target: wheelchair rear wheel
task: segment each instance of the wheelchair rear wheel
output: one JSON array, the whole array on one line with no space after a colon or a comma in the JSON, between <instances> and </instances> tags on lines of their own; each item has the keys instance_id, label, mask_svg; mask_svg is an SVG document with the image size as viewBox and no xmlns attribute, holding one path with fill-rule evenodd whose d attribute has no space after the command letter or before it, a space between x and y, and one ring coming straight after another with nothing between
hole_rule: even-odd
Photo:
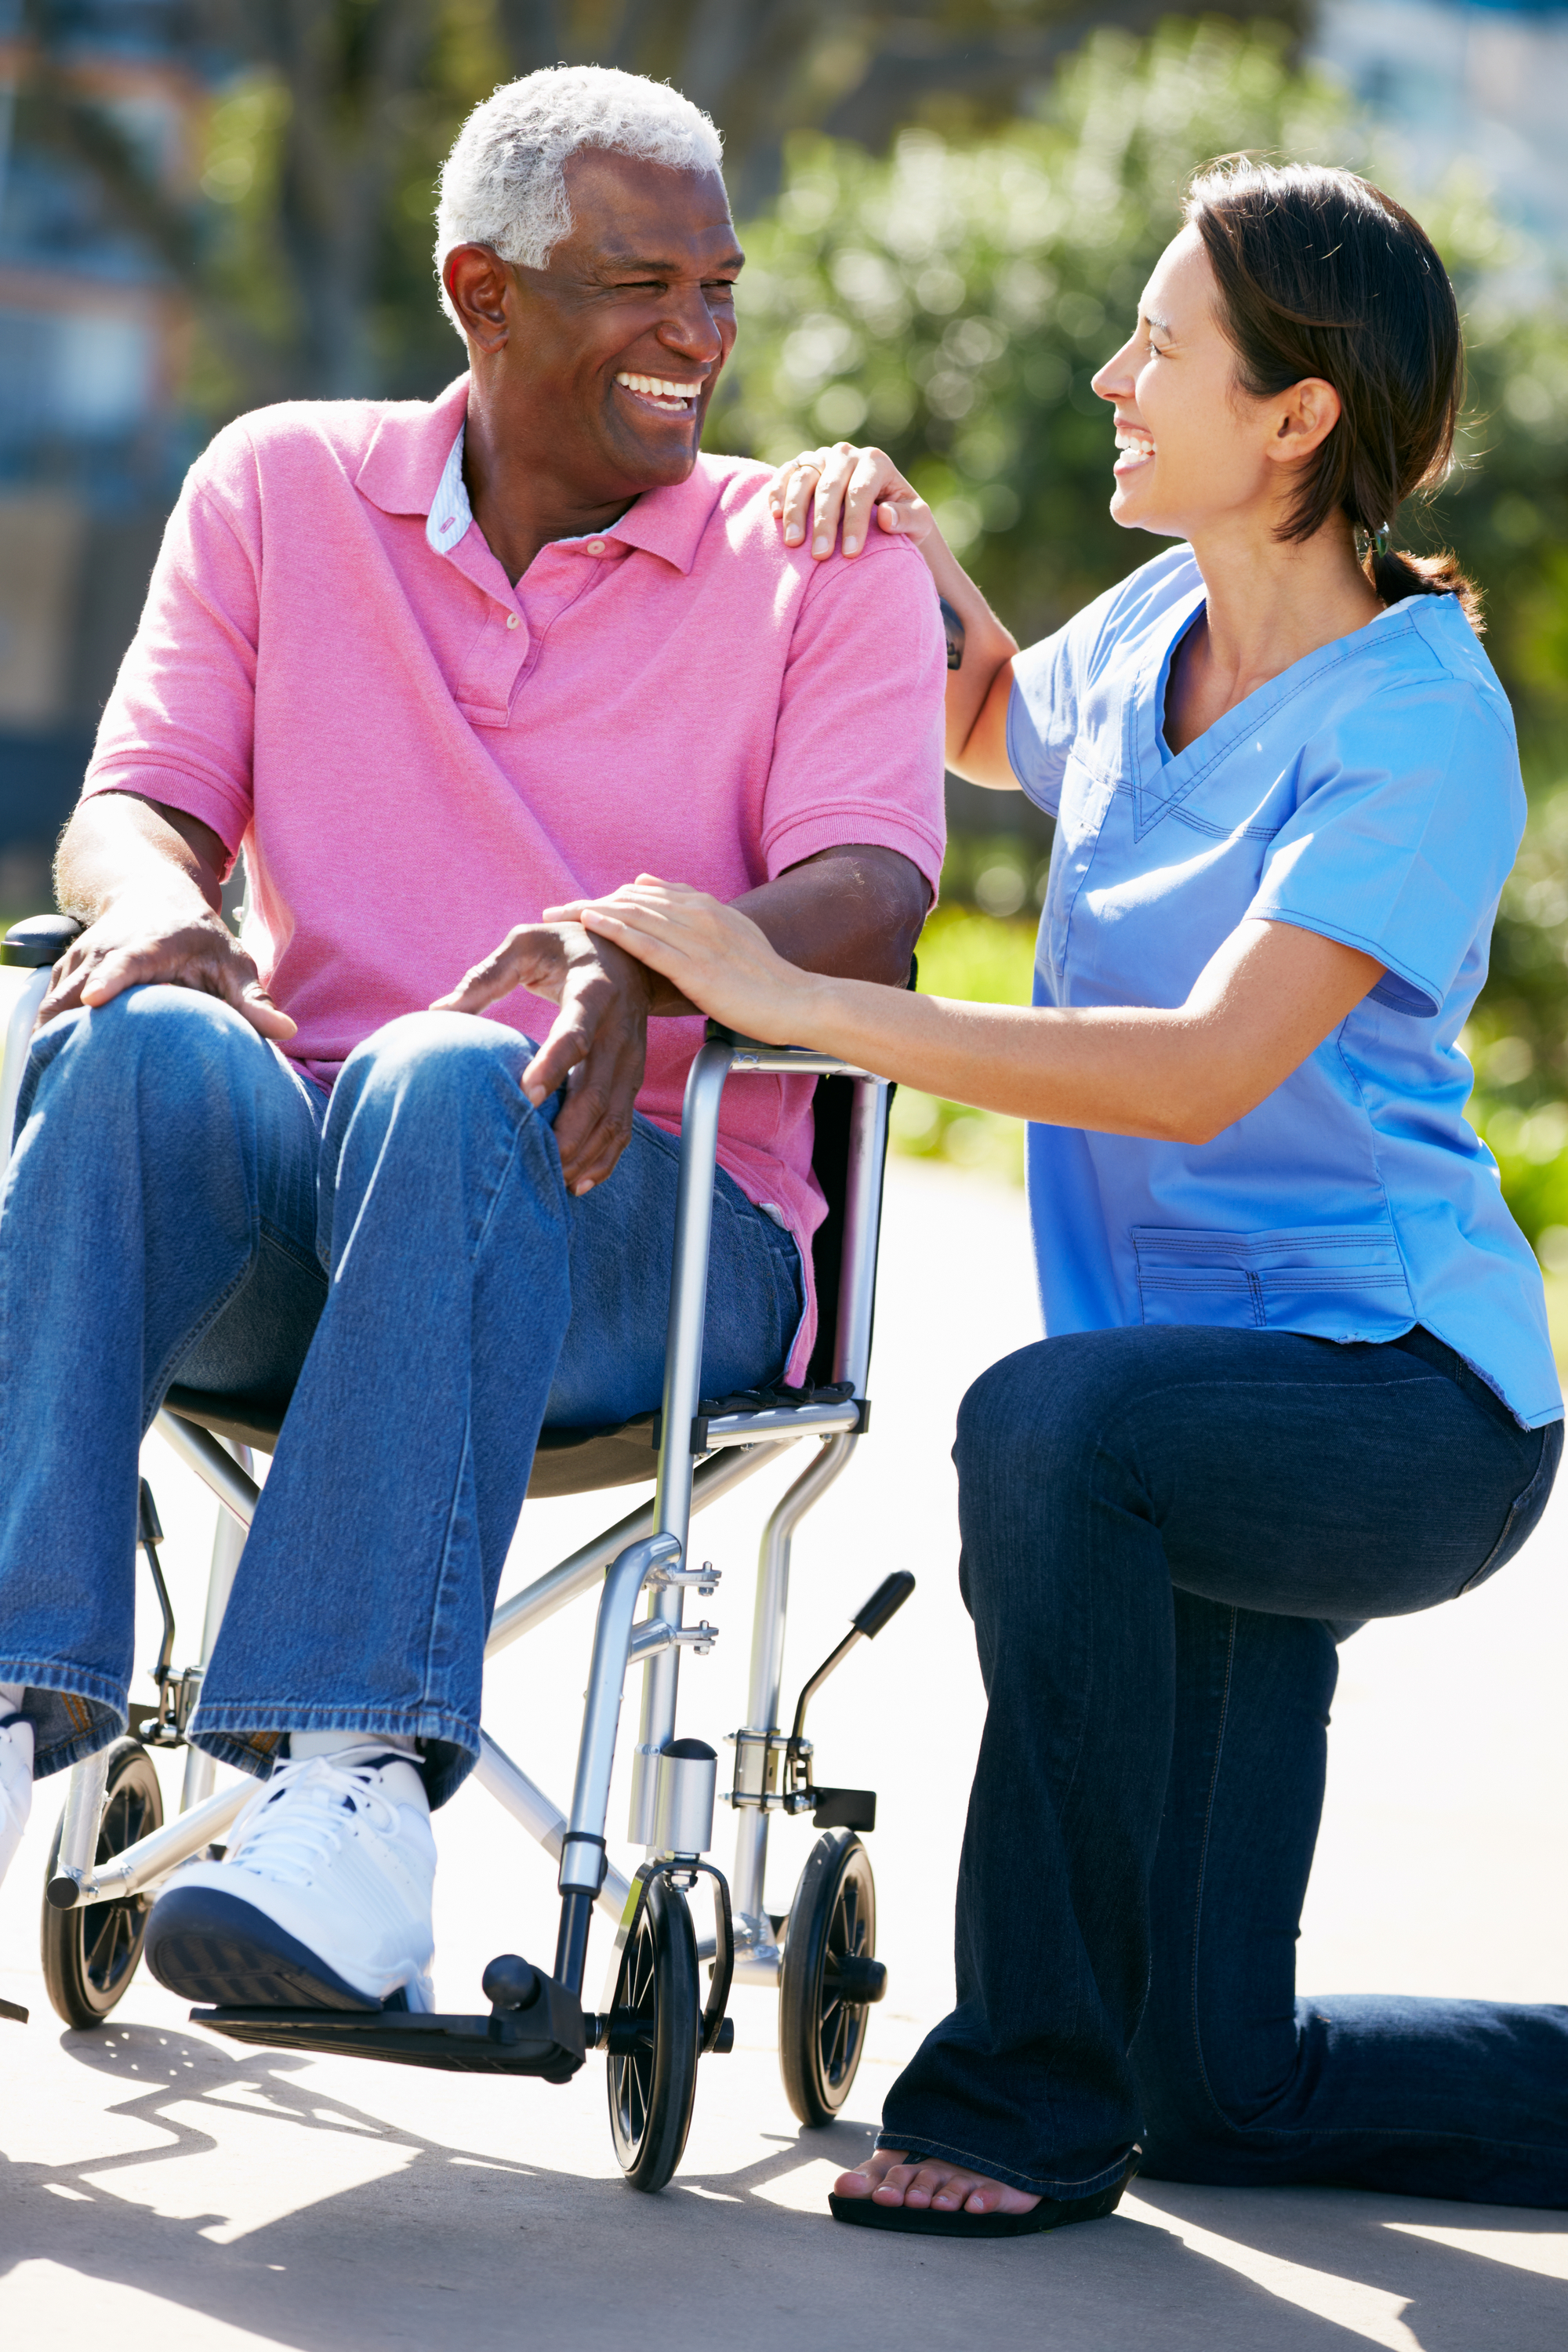
<instances>
[{"instance_id":1,"label":"wheelchair rear wheel","mask_svg":"<svg viewBox=\"0 0 1568 2352\"><path fill-rule=\"evenodd\" d=\"M689 2129L698 2067L700 1998L696 1943L686 1900L662 1876L650 1879L641 1913L624 1953L612 2012L607 2081L611 2129L617 2159L631 2187L651 2194L666 2186L679 2162Z\"/></svg>"},{"instance_id":2,"label":"wheelchair rear wheel","mask_svg":"<svg viewBox=\"0 0 1568 2352\"><path fill-rule=\"evenodd\" d=\"M58 1911L45 1902L41 1928L41 1956L47 1991L56 2012L69 2025L86 2029L103 2021L127 1991L142 1956L148 1914L141 1895L126 1900ZM138 1740L126 1738L111 1748L95 1862L100 1865L163 1825L162 1794L152 1759ZM64 1817L63 1810L50 1850L45 1883L55 1875Z\"/></svg>"},{"instance_id":3,"label":"wheelchair rear wheel","mask_svg":"<svg viewBox=\"0 0 1568 2352\"><path fill-rule=\"evenodd\" d=\"M801 1875L788 1917L780 1977L779 2040L781 2074L792 2109L803 2124L818 2127L834 2121L849 2094L864 2048L868 2002L849 1998L845 1963L868 1963L874 1958L876 1927L875 1886L869 1856L854 1832L827 1832L818 1840Z\"/></svg>"}]
</instances>

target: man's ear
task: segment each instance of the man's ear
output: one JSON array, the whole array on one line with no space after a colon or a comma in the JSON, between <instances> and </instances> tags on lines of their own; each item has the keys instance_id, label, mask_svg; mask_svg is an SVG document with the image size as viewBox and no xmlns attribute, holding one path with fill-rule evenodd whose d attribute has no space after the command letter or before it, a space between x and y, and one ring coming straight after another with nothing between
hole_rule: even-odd
<instances>
[{"instance_id":1,"label":"man's ear","mask_svg":"<svg viewBox=\"0 0 1568 2352\"><path fill-rule=\"evenodd\" d=\"M1324 379L1306 378L1288 389L1272 406L1272 429L1265 453L1271 461L1293 466L1312 454L1322 444L1340 418L1342 404L1335 388Z\"/></svg>"},{"instance_id":2,"label":"man's ear","mask_svg":"<svg viewBox=\"0 0 1568 2352\"><path fill-rule=\"evenodd\" d=\"M447 256L443 266L443 282L466 335L480 350L491 353L502 348L510 338L507 302L510 278L505 265L489 247L475 243L458 246Z\"/></svg>"}]
</instances>

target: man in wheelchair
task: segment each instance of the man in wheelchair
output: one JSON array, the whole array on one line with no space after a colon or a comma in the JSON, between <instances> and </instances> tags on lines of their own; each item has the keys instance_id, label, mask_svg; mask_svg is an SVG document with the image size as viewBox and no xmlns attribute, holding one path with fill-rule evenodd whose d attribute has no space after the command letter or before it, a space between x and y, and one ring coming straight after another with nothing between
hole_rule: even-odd
<instances>
[{"instance_id":1,"label":"man in wheelchair","mask_svg":"<svg viewBox=\"0 0 1568 2352\"><path fill-rule=\"evenodd\" d=\"M0 1870L20 1838L32 1781L107 1745L127 1724L139 1444L172 1382L288 1411L191 1733L199 1746L268 1780L221 1859L187 1865L157 1899L146 1954L166 1986L216 2003L431 2008L432 1808L452 1794L478 1754L482 1644L541 1430L618 1425L659 1400L684 1080L702 1024L641 966L550 913L651 869L737 901L802 966L901 984L942 859L943 633L926 570L910 547L876 533L860 563L826 568L779 544L762 465L698 455L705 415L735 339L736 249L711 123L664 86L588 68L533 74L477 110L444 169L437 252L445 307L468 345L468 372L436 401L294 404L245 416L218 435L185 482L58 861L60 903L86 926L56 967L24 1079L0 1238ZM721 1117L702 1392L799 1379L813 1339L810 1079L785 1076L728 1090ZM221 887L243 848L249 902L237 940L220 913Z\"/></svg>"}]
</instances>

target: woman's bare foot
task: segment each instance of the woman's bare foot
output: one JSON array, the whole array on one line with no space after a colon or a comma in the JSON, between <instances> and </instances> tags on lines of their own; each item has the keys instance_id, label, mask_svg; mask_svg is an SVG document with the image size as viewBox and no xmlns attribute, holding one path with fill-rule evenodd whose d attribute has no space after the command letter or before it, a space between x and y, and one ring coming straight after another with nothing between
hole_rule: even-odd
<instances>
[{"instance_id":1,"label":"woman's bare foot","mask_svg":"<svg viewBox=\"0 0 1568 2352\"><path fill-rule=\"evenodd\" d=\"M949 2212L1025 2214L1037 2208L1040 2199L945 2159L927 2158L910 2161L899 2150L875 2150L862 2166L837 2178L834 2193L849 2200L870 2198L879 2205Z\"/></svg>"}]
</instances>

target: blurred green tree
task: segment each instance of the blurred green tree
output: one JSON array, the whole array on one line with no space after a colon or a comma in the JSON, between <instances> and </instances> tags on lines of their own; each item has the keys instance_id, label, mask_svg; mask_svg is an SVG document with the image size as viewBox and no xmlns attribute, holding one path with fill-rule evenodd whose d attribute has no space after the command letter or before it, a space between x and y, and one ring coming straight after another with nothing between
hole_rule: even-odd
<instances>
[{"instance_id":1,"label":"blurred green tree","mask_svg":"<svg viewBox=\"0 0 1568 2352\"><path fill-rule=\"evenodd\" d=\"M1170 20L1147 42L1100 31L1062 69L1038 121L1008 124L981 141L952 141L928 128L905 131L886 160L820 137L796 137L777 205L745 228L749 264L741 289L742 336L725 407L710 429L770 457L840 435L878 438L911 474L1013 625L1032 637L1047 631L1140 559L1137 546L1110 520L1108 411L1089 387L1093 371L1128 327L1151 264L1176 226L1183 183L1209 156L1243 149L1370 167L1367 133L1336 87L1293 66L1282 35L1215 21ZM1559 545L1568 521L1568 331L1560 313L1515 316L1491 307L1484 275L1508 257L1504 234L1464 176L1422 205L1470 309L1472 406L1453 481L1429 510L1406 509L1402 534L1456 544L1481 578L1494 618L1494 654L1529 712L1568 693L1568 561Z\"/></svg>"},{"instance_id":2,"label":"blurred green tree","mask_svg":"<svg viewBox=\"0 0 1568 2352\"><path fill-rule=\"evenodd\" d=\"M898 0L898 5L837 5L834 0L185 0L161 33L171 63L188 58L194 112L214 90L199 173L171 175L101 68L102 5L85 0L22 0L22 37L15 53L20 138L55 148L89 173L193 304L199 331L190 403L206 419L280 396L428 393L452 372L451 335L431 299L429 252L433 187L440 161L468 109L504 79L555 61L607 63L671 79L711 112L726 132L730 181L738 209L751 210L775 191L785 135L805 125L877 144L914 118L971 131L1010 116L1082 34L1078 0ZM1152 23L1167 0L1101 0L1097 16L1138 28ZM1300 0L1251 0L1254 11L1294 25Z\"/></svg>"},{"instance_id":3,"label":"blurred green tree","mask_svg":"<svg viewBox=\"0 0 1568 2352\"><path fill-rule=\"evenodd\" d=\"M817 135L794 139L778 202L742 229L750 261L741 287L742 341L709 440L774 459L825 438L872 438L887 447L935 507L946 534L1025 643L1047 633L1151 551L1109 520L1110 436L1090 375L1130 322L1151 264L1176 225L1183 182L1206 158L1242 148L1385 172L1340 90L1294 64L1279 29L1171 19L1145 42L1099 31L1058 74L1038 119L1005 125L978 142L922 126L901 132L886 159ZM1401 518L1402 544L1453 544L1482 586L1489 621L1488 646L1518 710L1533 816L1498 924L1491 980L1471 1028L1479 1081L1475 1114L1497 1150L1514 1211L1568 1273L1568 772L1558 747L1568 689L1568 321L1554 294L1542 299L1464 164L1446 187L1415 201L1453 272L1468 318L1471 394L1455 474L1439 498ZM1006 918L1041 890L1043 822L977 793L956 797L949 893Z\"/></svg>"}]
</instances>

